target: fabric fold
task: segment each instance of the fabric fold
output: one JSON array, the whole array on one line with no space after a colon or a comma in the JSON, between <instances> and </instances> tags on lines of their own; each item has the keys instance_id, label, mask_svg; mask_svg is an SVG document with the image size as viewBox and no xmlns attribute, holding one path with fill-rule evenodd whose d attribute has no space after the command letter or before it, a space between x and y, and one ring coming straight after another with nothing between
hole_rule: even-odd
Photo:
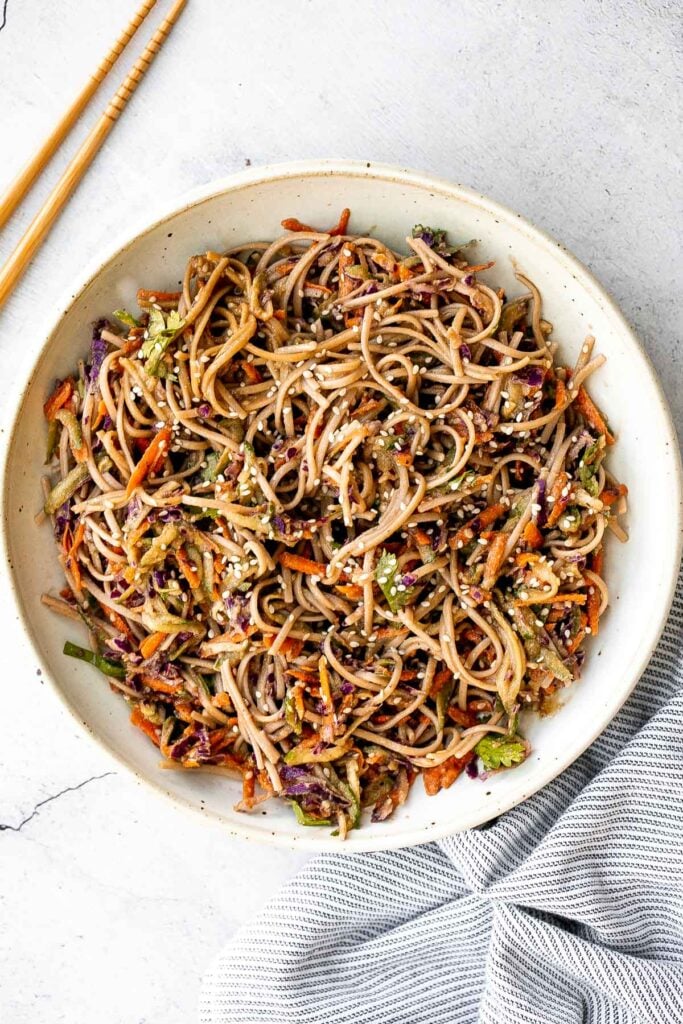
<instances>
[{"instance_id":1,"label":"fabric fold","mask_svg":"<svg viewBox=\"0 0 683 1024\"><path fill-rule=\"evenodd\" d=\"M327 854L313 860L257 918L234 936L206 974L200 1004L201 1024L472 1024L677 1024L683 1020L683 668L682 656L683 599L680 586L667 627L647 670L627 704L585 754L543 790L490 825L422 847L377 854Z\"/></svg>"}]
</instances>

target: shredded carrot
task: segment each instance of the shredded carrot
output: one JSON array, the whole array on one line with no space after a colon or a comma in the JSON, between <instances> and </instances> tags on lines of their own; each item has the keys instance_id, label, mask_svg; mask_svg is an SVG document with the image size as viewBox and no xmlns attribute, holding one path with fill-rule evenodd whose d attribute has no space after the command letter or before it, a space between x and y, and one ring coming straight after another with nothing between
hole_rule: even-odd
<instances>
[{"instance_id":1,"label":"shredded carrot","mask_svg":"<svg viewBox=\"0 0 683 1024\"><path fill-rule=\"evenodd\" d=\"M381 627L375 631L373 635L380 641L406 636L408 632L407 628L389 627Z\"/></svg>"},{"instance_id":2,"label":"shredded carrot","mask_svg":"<svg viewBox=\"0 0 683 1024\"><path fill-rule=\"evenodd\" d=\"M413 462L413 456L410 451L402 452L404 451L399 451L395 453L395 458L397 462L401 465L406 466L411 466Z\"/></svg>"},{"instance_id":3,"label":"shredded carrot","mask_svg":"<svg viewBox=\"0 0 683 1024\"><path fill-rule=\"evenodd\" d=\"M530 597L526 599L517 599L512 603L516 606L525 606L541 604L553 604L573 603L582 605L586 603L586 595L572 592L566 592L564 593L559 593L551 597Z\"/></svg>"},{"instance_id":4,"label":"shredded carrot","mask_svg":"<svg viewBox=\"0 0 683 1024\"><path fill-rule=\"evenodd\" d=\"M331 691L330 677L327 665L327 659L323 654L318 662L320 689L321 696L328 710L333 709L333 701Z\"/></svg>"},{"instance_id":5,"label":"shredded carrot","mask_svg":"<svg viewBox=\"0 0 683 1024\"><path fill-rule=\"evenodd\" d=\"M616 503L621 497L625 497L628 493L627 485L621 484L614 488L610 487L604 488L599 497L603 504L609 507Z\"/></svg>"},{"instance_id":6,"label":"shredded carrot","mask_svg":"<svg viewBox=\"0 0 683 1024\"><path fill-rule=\"evenodd\" d=\"M121 348L121 355L127 356L135 353L141 348L143 341L143 336L130 338L128 339Z\"/></svg>"},{"instance_id":7,"label":"shredded carrot","mask_svg":"<svg viewBox=\"0 0 683 1024\"><path fill-rule=\"evenodd\" d=\"M372 723L378 725L382 725L389 721L392 716L388 714L384 713L377 713L372 716Z\"/></svg>"},{"instance_id":8,"label":"shredded carrot","mask_svg":"<svg viewBox=\"0 0 683 1024\"><path fill-rule=\"evenodd\" d=\"M355 418L356 417L365 415L371 412L374 412L382 409L385 404L383 400L370 399L361 403L350 415Z\"/></svg>"},{"instance_id":9,"label":"shredded carrot","mask_svg":"<svg viewBox=\"0 0 683 1024\"><path fill-rule=\"evenodd\" d=\"M332 236L340 236L346 234L351 213L349 208L344 208L341 213L337 224L326 233Z\"/></svg>"},{"instance_id":10,"label":"shredded carrot","mask_svg":"<svg viewBox=\"0 0 683 1024\"><path fill-rule=\"evenodd\" d=\"M246 360L241 363L241 368L248 379L250 383L262 383L263 378L256 366L252 363Z\"/></svg>"},{"instance_id":11,"label":"shredded carrot","mask_svg":"<svg viewBox=\"0 0 683 1024\"><path fill-rule=\"evenodd\" d=\"M450 787L464 770L468 763L475 757L475 753L472 751L459 758L452 756L439 765L423 770L422 777L427 795L434 795L442 789L446 789Z\"/></svg>"},{"instance_id":12,"label":"shredded carrot","mask_svg":"<svg viewBox=\"0 0 683 1024\"><path fill-rule=\"evenodd\" d=\"M327 569L326 565L307 558L289 551L284 551L277 557L282 566L289 569L307 574L325 578Z\"/></svg>"},{"instance_id":13,"label":"shredded carrot","mask_svg":"<svg viewBox=\"0 0 683 1024\"><path fill-rule=\"evenodd\" d=\"M163 641L167 638L168 634L161 632L155 632L145 637L140 644L140 653L144 659L150 658L157 650Z\"/></svg>"},{"instance_id":14,"label":"shredded carrot","mask_svg":"<svg viewBox=\"0 0 683 1024\"><path fill-rule=\"evenodd\" d=\"M590 586L588 591L586 608L588 621L588 625L593 635L597 635L599 628L599 613L601 602L601 595L599 589L594 586Z\"/></svg>"},{"instance_id":15,"label":"shredded carrot","mask_svg":"<svg viewBox=\"0 0 683 1024\"><path fill-rule=\"evenodd\" d=\"M192 724L195 721L192 716L194 708L191 702L185 701L175 701L173 710L174 716L179 718L188 724Z\"/></svg>"},{"instance_id":16,"label":"shredded carrot","mask_svg":"<svg viewBox=\"0 0 683 1024\"><path fill-rule=\"evenodd\" d=\"M561 408L566 404L567 390L563 381L558 378L556 382L556 388L554 409L556 410Z\"/></svg>"},{"instance_id":17,"label":"shredded carrot","mask_svg":"<svg viewBox=\"0 0 683 1024\"><path fill-rule=\"evenodd\" d=\"M504 560L507 541L507 535L501 531L496 533L489 545L482 579L481 586L485 591L490 591L494 586L499 574Z\"/></svg>"},{"instance_id":18,"label":"shredded carrot","mask_svg":"<svg viewBox=\"0 0 683 1024\"><path fill-rule=\"evenodd\" d=\"M541 532L533 521L530 521L526 526L523 532L523 540L532 548L538 548L542 546L543 542L543 536Z\"/></svg>"},{"instance_id":19,"label":"shredded carrot","mask_svg":"<svg viewBox=\"0 0 683 1024\"><path fill-rule=\"evenodd\" d=\"M415 538L420 546L427 546L431 547L432 539L426 532L419 528L414 531Z\"/></svg>"},{"instance_id":20,"label":"shredded carrot","mask_svg":"<svg viewBox=\"0 0 683 1024\"><path fill-rule=\"evenodd\" d=\"M407 682L415 680L417 677L417 670L409 669L403 669L400 674L400 682Z\"/></svg>"},{"instance_id":21,"label":"shredded carrot","mask_svg":"<svg viewBox=\"0 0 683 1024\"><path fill-rule=\"evenodd\" d=\"M96 430L104 419L107 413L107 408L106 404L104 400L100 400L98 405L97 412L92 423L92 430Z\"/></svg>"},{"instance_id":22,"label":"shredded carrot","mask_svg":"<svg viewBox=\"0 0 683 1024\"><path fill-rule=\"evenodd\" d=\"M213 600L218 600L220 597L220 589L219 584L224 571L224 566L220 555L214 554L213 558L214 566L214 580L212 590L212 596Z\"/></svg>"},{"instance_id":23,"label":"shredded carrot","mask_svg":"<svg viewBox=\"0 0 683 1024\"><path fill-rule=\"evenodd\" d=\"M411 279L413 275L410 269L401 263L398 268L398 273L399 279L402 283Z\"/></svg>"},{"instance_id":24,"label":"shredded carrot","mask_svg":"<svg viewBox=\"0 0 683 1024\"><path fill-rule=\"evenodd\" d=\"M242 804L249 809L254 806L256 789L256 780L254 771L244 772L242 776Z\"/></svg>"},{"instance_id":25,"label":"shredded carrot","mask_svg":"<svg viewBox=\"0 0 683 1024\"><path fill-rule=\"evenodd\" d=\"M221 691L212 698L212 704L222 710L229 712L233 712L234 710L230 696L225 691Z\"/></svg>"},{"instance_id":26,"label":"shredded carrot","mask_svg":"<svg viewBox=\"0 0 683 1024\"><path fill-rule=\"evenodd\" d=\"M209 738L211 753L214 754L218 752L228 745L233 740L235 735L232 731L232 726L237 724L238 721L236 717L230 719L223 728L213 729L209 734Z\"/></svg>"},{"instance_id":27,"label":"shredded carrot","mask_svg":"<svg viewBox=\"0 0 683 1024\"><path fill-rule=\"evenodd\" d=\"M591 570L602 578L604 565L604 548L600 547L593 551L591 559Z\"/></svg>"},{"instance_id":28,"label":"shredded carrot","mask_svg":"<svg viewBox=\"0 0 683 1024\"><path fill-rule=\"evenodd\" d=\"M287 275L299 265L297 261L288 260L273 267L271 272L273 273L275 277L280 278Z\"/></svg>"},{"instance_id":29,"label":"shredded carrot","mask_svg":"<svg viewBox=\"0 0 683 1024\"><path fill-rule=\"evenodd\" d=\"M69 402L74 391L74 383L72 378L65 378L55 389L44 404L43 409L45 417L48 421L53 419L57 411Z\"/></svg>"},{"instance_id":30,"label":"shredded carrot","mask_svg":"<svg viewBox=\"0 0 683 1024\"><path fill-rule=\"evenodd\" d=\"M463 268L465 273L469 274L484 271L491 268L495 265L495 261L489 261L489 262L477 265L469 266Z\"/></svg>"},{"instance_id":31,"label":"shredded carrot","mask_svg":"<svg viewBox=\"0 0 683 1024\"><path fill-rule=\"evenodd\" d=\"M132 473L126 488L126 498L130 497L136 487L143 483L147 476L156 471L165 460L170 444L172 434L170 426L164 426L152 439Z\"/></svg>"},{"instance_id":32,"label":"shredded carrot","mask_svg":"<svg viewBox=\"0 0 683 1024\"><path fill-rule=\"evenodd\" d=\"M298 656L303 648L303 641L297 639L293 637L287 637L283 642L279 648L279 652L286 658L290 657L294 658ZM263 640L263 645L268 649L273 645L275 638L275 634L265 634Z\"/></svg>"},{"instance_id":33,"label":"shredded carrot","mask_svg":"<svg viewBox=\"0 0 683 1024\"><path fill-rule=\"evenodd\" d=\"M284 321L286 318L285 310L281 309L276 309L273 313L273 317L279 321Z\"/></svg>"},{"instance_id":34,"label":"shredded carrot","mask_svg":"<svg viewBox=\"0 0 683 1024\"><path fill-rule=\"evenodd\" d=\"M77 588L79 592L82 591L82 578L79 565L76 556L79 548L84 538L85 530L85 524L82 520L78 525L72 542L67 555L67 562Z\"/></svg>"},{"instance_id":35,"label":"shredded carrot","mask_svg":"<svg viewBox=\"0 0 683 1024\"><path fill-rule=\"evenodd\" d=\"M315 232L314 228L298 220L298 218L286 218L281 221L281 225L286 231L297 232Z\"/></svg>"},{"instance_id":36,"label":"shredded carrot","mask_svg":"<svg viewBox=\"0 0 683 1024\"><path fill-rule=\"evenodd\" d=\"M453 673L448 669L443 669L436 673L432 681L429 693L431 697L435 695L453 678Z\"/></svg>"},{"instance_id":37,"label":"shredded carrot","mask_svg":"<svg viewBox=\"0 0 683 1024\"><path fill-rule=\"evenodd\" d=\"M547 526L553 526L563 513L569 502L569 493L563 496L563 492L568 483L568 476L564 471L560 471L557 476L550 491L549 497L553 498L552 508L548 515Z\"/></svg>"},{"instance_id":38,"label":"shredded carrot","mask_svg":"<svg viewBox=\"0 0 683 1024\"><path fill-rule=\"evenodd\" d=\"M144 717L137 706L133 710L130 719L131 723L142 731L154 742L156 746L160 746L160 737L158 731L158 727Z\"/></svg>"},{"instance_id":39,"label":"shredded carrot","mask_svg":"<svg viewBox=\"0 0 683 1024\"><path fill-rule=\"evenodd\" d=\"M362 599L364 592L363 588L356 584L349 584L345 585L338 585L334 588L344 596L353 600L358 600Z\"/></svg>"},{"instance_id":40,"label":"shredded carrot","mask_svg":"<svg viewBox=\"0 0 683 1024\"><path fill-rule=\"evenodd\" d=\"M180 686L176 684L171 684L158 677L144 674L140 677L143 684L153 690L160 693L173 695L179 691Z\"/></svg>"},{"instance_id":41,"label":"shredded carrot","mask_svg":"<svg viewBox=\"0 0 683 1024\"><path fill-rule=\"evenodd\" d=\"M522 567L530 564L534 564L540 562L540 555L533 552L522 552L516 556L515 561L516 564Z\"/></svg>"},{"instance_id":42,"label":"shredded carrot","mask_svg":"<svg viewBox=\"0 0 683 1024\"><path fill-rule=\"evenodd\" d=\"M357 257L357 252L355 246L351 243L343 245L338 262L339 290L339 299L343 300L348 295L353 291L357 283L346 274L346 270L351 266L355 264ZM345 326L351 326L356 322L357 318L352 311L348 311L344 314Z\"/></svg>"},{"instance_id":43,"label":"shredded carrot","mask_svg":"<svg viewBox=\"0 0 683 1024\"><path fill-rule=\"evenodd\" d=\"M469 712L456 707L449 706L447 710L447 714L455 723L465 728L473 727L476 723L474 716Z\"/></svg>"},{"instance_id":44,"label":"shredded carrot","mask_svg":"<svg viewBox=\"0 0 683 1024\"><path fill-rule=\"evenodd\" d=\"M194 564L190 559L184 547L180 547L175 552L178 565L183 575L192 589L196 589L200 586L201 580L200 576Z\"/></svg>"},{"instance_id":45,"label":"shredded carrot","mask_svg":"<svg viewBox=\"0 0 683 1024\"><path fill-rule=\"evenodd\" d=\"M331 289L316 282L306 280L303 285L304 291L308 290L313 291L322 295L329 295L333 294L332 289Z\"/></svg>"},{"instance_id":46,"label":"shredded carrot","mask_svg":"<svg viewBox=\"0 0 683 1024\"><path fill-rule=\"evenodd\" d=\"M317 676L315 672L307 669L287 669L286 674L304 683L315 683L317 680Z\"/></svg>"},{"instance_id":47,"label":"shredded carrot","mask_svg":"<svg viewBox=\"0 0 683 1024\"><path fill-rule=\"evenodd\" d=\"M293 232L316 232L317 229L303 223L296 218L287 218L281 221L281 225L285 230ZM349 218L350 220L350 210L345 208L342 212L336 225L324 233L334 236L338 236L346 234Z\"/></svg>"},{"instance_id":48,"label":"shredded carrot","mask_svg":"<svg viewBox=\"0 0 683 1024\"><path fill-rule=\"evenodd\" d=\"M105 613L113 625L122 633L127 636L130 636L130 628L124 618L117 612L108 608L101 606L105 612Z\"/></svg>"},{"instance_id":49,"label":"shredded carrot","mask_svg":"<svg viewBox=\"0 0 683 1024\"><path fill-rule=\"evenodd\" d=\"M581 414L588 424L605 437L606 444L610 446L615 443L615 439L611 433L602 414L590 397L583 386L579 388L578 394L574 402L574 406Z\"/></svg>"},{"instance_id":50,"label":"shredded carrot","mask_svg":"<svg viewBox=\"0 0 683 1024\"><path fill-rule=\"evenodd\" d=\"M492 505L488 506L472 518L469 522L459 529L449 542L451 547L463 546L471 542L477 534L493 523L502 515L507 511L507 507L501 503L497 503Z\"/></svg>"},{"instance_id":51,"label":"shredded carrot","mask_svg":"<svg viewBox=\"0 0 683 1024\"><path fill-rule=\"evenodd\" d=\"M181 296L181 292L177 291L173 292L144 289L138 289L137 294L137 301L139 306L143 306L155 302L160 304L171 302L178 302Z\"/></svg>"},{"instance_id":52,"label":"shredded carrot","mask_svg":"<svg viewBox=\"0 0 683 1024\"><path fill-rule=\"evenodd\" d=\"M73 542L73 538L71 528L68 523L65 527L61 540L61 547L65 557L68 557L69 551Z\"/></svg>"}]
</instances>

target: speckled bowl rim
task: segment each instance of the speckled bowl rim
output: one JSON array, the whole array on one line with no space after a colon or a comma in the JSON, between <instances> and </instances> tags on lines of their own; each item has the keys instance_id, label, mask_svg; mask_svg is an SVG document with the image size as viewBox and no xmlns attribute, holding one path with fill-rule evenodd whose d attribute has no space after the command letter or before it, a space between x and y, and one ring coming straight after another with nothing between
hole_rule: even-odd
<instances>
[{"instance_id":1,"label":"speckled bowl rim","mask_svg":"<svg viewBox=\"0 0 683 1024\"><path fill-rule=\"evenodd\" d=\"M8 571L9 584L24 635L53 691L78 724L106 754L154 792L229 835L285 848L331 852L331 846L323 845L303 829L299 834L260 831L251 827L247 816L240 826L165 789L161 782L139 772L128 760L97 735L70 704L33 641L32 628L26 616L10 564L8 526L9 458L17 425L32 378L45 357L52 336L77 299L109 262L124 256L137 241L169 219L218 196L279 179L345 176L371 179L415 187L478 206L484 212L503 220L516 219L533 240L561 254L566 271L574 274L590 290L641 355L660 404L672 452L672 495L675 499L677 535L676 556L670 561L668 583L662 594L659 620L631 673L629 685L619 693L619 698L584 734L579 744L538 772L527 792L510 797L490 799L456 827L446 819L425 826L398 828L395 835L354 834L354 843L337 843L335 852L364 852L397 849L444 838L494 819L539 791L572 764L606 728L633 691L648 664L663 631L674 596L683 542L683 479L679 446L667 401L651 361L614 300L585 265L556 240L511 209L465 186L425 173L382 163L332 159L299 161L255 167L219 178L185 193L173 202L160 204L153 218L140 218L134 234L122 233L106 252L90 262L76 285L69 287L42 322L36 336L46 338L5 421L11 424L2 454L2 515L0 521L0 545Z\"/></svg>"}]
</instances>

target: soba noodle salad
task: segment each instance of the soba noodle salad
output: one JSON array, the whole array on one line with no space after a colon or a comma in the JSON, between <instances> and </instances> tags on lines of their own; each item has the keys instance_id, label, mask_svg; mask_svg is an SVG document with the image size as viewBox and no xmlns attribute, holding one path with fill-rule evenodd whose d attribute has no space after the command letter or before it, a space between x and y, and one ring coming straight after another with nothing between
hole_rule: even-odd
<instances>
[{"instance_id":1,"label":"soba noodle salad","mask_svg":"<svg viewBox=\"0 0 683 1024\"><path fill-rule=\"evenodd\" d=\"M382 822L404 803L419 775L428 795L450 787L463 772L474 778L521 765L531 750L520 729L520 712L547 712L556 693L580 677L586 637L595 636L609 597L602 573L605 530L624 540L625 488L604 464L614 435L585 386L603 361L587 337L572 367L562 363L535 284L518 272L519 294L509 298L494 282L493 263L472 264L469 245L451 244L444 231L417 224L401 254L377 238L351 234L346 210L333 230L320 231L286 219L283 237L190 256L179 291L161 291L148 279L137 295L138 311L118 310L94 325L90 357L57 384L45 403L48 443L44 513L52 522L67 586L43 601L57 612L88 627L88 647L67 640L65 654L91 662L129 705L131 721L160 752L162 768L239 775L244 789L238 809L248 811L272 796L288 802L301 825L330 827L343 837L360 823L365 809Z\"/></svg>"}]
</instances>

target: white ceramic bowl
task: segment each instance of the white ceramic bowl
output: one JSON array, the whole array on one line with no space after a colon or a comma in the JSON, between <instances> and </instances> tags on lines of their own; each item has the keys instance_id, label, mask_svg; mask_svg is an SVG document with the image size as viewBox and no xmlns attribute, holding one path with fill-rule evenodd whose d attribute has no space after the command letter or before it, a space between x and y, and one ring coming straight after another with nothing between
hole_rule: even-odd
<instances>
[{"instance_id":1,"label":"white ceramic bowl","mask_svg":"<svg viewBox=\"0 0 683 1024\"><path fill-rule=\"evenodd\" d=\"M317 162L251 170L206 187L133 237L84 278L84 283L51 317L44 346L22 396L6 456L3 519L12 580L25 628L48 676L77 719L118 760L161 793L223 823L227 833L313 849L376 850L419 843L486 822L538 790L571 763L607 725L636 684L659 637L672 597L679 557L681 488L678 448L665 401L647 359L617 308L590 274L564 248L512 212L465 188L392 167L344 162ZM553 322L562 357L571 364L587 332L594 334L608 364L591 381L591 392L606 411L620 441L609 455L615 474L628 484L630 495L630 542L609 545L606 569L612 600L597 641L589 644L583 679L570 690L565 706L553 717L524 726L534 748L525 765L482 782L464 779L436 797L426 798L419 780L406 805L388 822L365 825L341 845L326 830L298 827L289 808L272 800L249 816L232 811L240 784L213 776L159 770L156 750L129 724L127 708L92 668L62 656L64 638L83 639L76 625L55 616L39 603L42 591L62 585L49 525L37 530L32 515L41 506L40 480L44 447L42 404L56 377L66 375L88 348L91 322L121 306L133 306L137 286L174 288L191 253L229 247L240 241L277 237L282 217L295 216L320 227L334 222L343 206L352 208L352 230L374 233L399 248L415 221L445 228L455 240L479 239L478 258L496 258L495 280L515 294L512 259L538 284L544 299L544 315Z\"/></svg>"}]
</instances>

